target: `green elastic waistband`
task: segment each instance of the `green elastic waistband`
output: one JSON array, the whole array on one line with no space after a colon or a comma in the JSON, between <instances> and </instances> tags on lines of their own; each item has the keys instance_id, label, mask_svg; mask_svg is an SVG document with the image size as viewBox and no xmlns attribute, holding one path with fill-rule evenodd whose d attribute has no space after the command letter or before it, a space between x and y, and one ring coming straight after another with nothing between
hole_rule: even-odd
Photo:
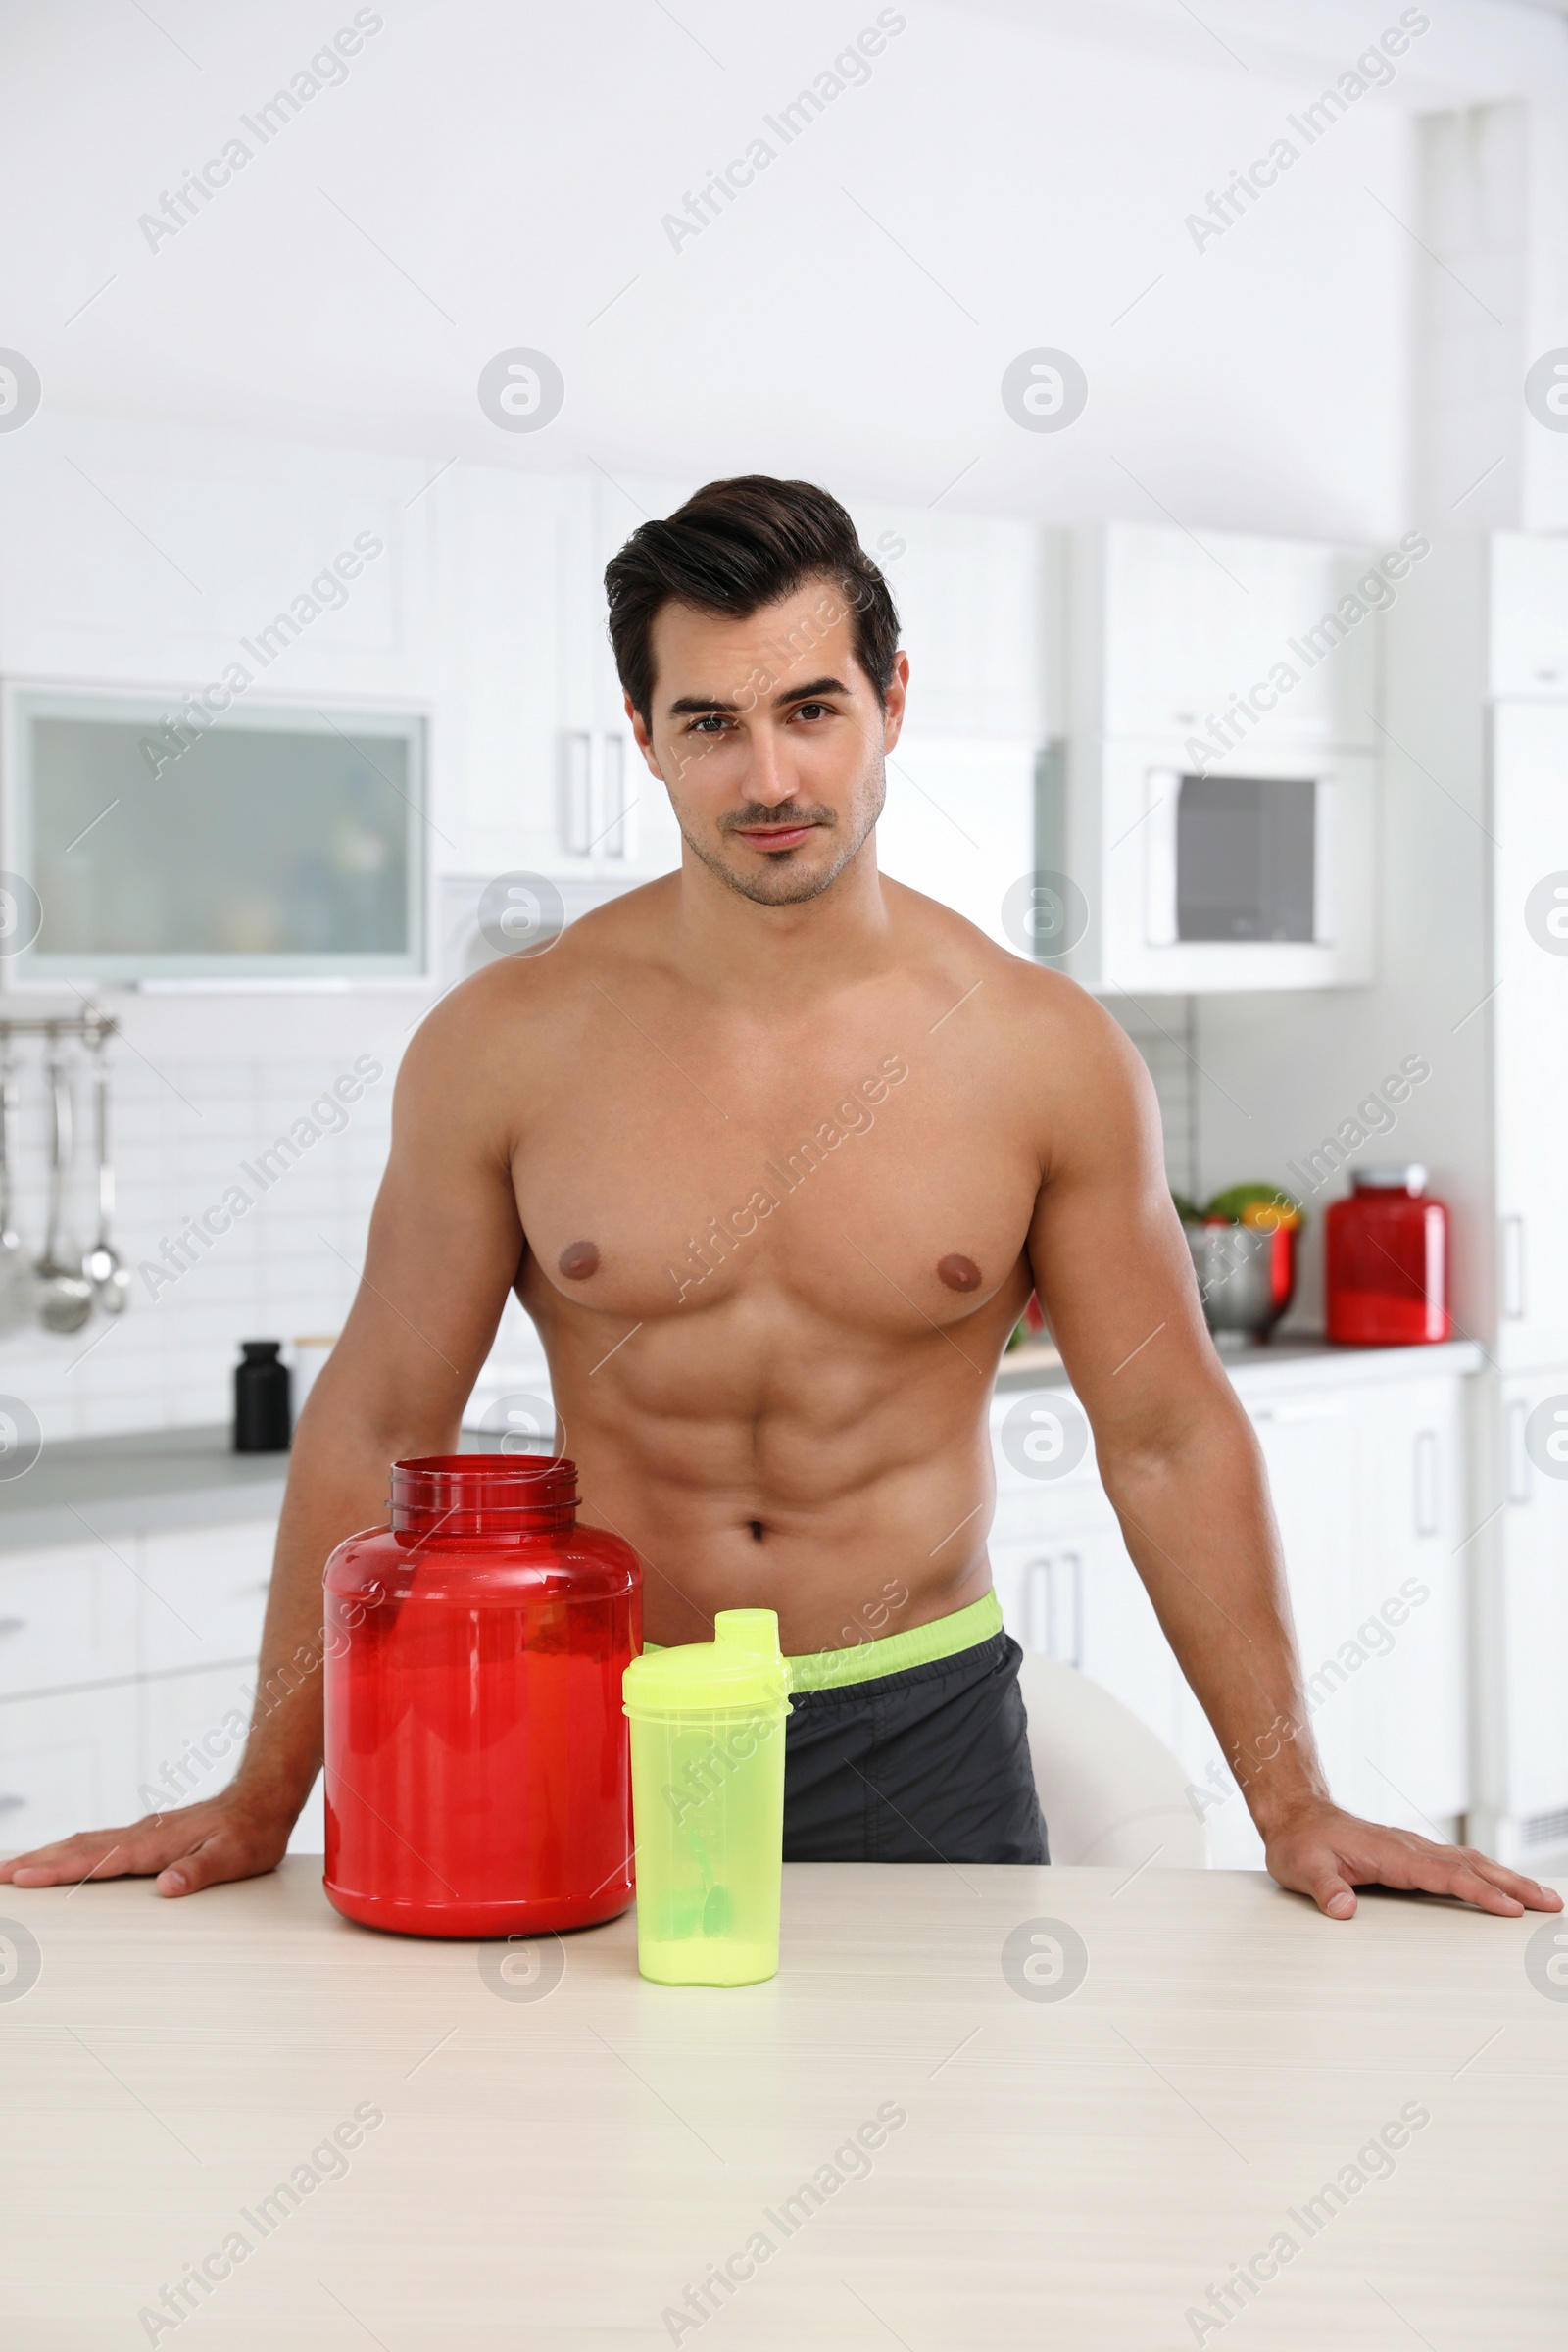
<instances>
[{"instance_id":1,"label":"green elastic waistband","mask_svg":"<svg viewBox=\"0 0 1568 2352\"><path fill-rule=\"evenodd\" d=\"M1003 1630L1003 1612L994 1589L979 1600L952 1614L906 1631L846 1647L809 1653L789 1659L791 1691L798 1692L858 1684L939 1660L981 1643Z\"/></svg>"},{"instance_id":2,"label":"green elastic waistband","mask_svg":"<svg viewBox=\"0 0 1568 2352\"><path fill-rule=\"evenodd\" d=\"M858 1684L939 1660L984 1642L1003 1630L1003 1611L994 1589L975 1602L956 1612L906 1631L849 1646L790 1657L790 1690L800 1692ZM653 1652L663 1645L649 1642L644 1647Z\"/></svg>"}]
</instances>

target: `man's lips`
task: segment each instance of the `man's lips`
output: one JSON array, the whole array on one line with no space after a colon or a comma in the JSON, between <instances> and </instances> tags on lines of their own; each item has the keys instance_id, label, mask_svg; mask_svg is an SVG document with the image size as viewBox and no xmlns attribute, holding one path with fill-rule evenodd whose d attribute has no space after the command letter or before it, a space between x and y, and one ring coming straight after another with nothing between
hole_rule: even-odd
<instances>
[{"instance_id":1,"label":"man's lips","mask_svg":"<svg viewBox=\"0 0 1568 2352\"><path fill-rule=\"evenodd\" d=\"M806 840L816 827L813 823L789 825L736 828L736 836L759 851L775 851L793 848Z\"/></svg>"}]
</instances>

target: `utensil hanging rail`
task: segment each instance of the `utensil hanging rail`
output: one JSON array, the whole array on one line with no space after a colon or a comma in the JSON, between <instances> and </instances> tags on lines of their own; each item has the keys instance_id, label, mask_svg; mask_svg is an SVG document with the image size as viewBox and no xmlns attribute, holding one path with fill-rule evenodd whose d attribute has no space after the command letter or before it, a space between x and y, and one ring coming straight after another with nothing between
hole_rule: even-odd
<instances>
[{"instance_id":1,"label":"utensil hanging rail","mask_svg":"<svg viewBox=\"0 0 1568 2352\"><path fill-rule=\"evenodd\" d=\"M8 1014L0 1015L0 1050L15 1036L45 1036L52 1039L80 1038L92 1046L118 1033L119 1020L90 1004L83 1011L74 1014L15 1016Z\"/></svg>"}]
</instances>

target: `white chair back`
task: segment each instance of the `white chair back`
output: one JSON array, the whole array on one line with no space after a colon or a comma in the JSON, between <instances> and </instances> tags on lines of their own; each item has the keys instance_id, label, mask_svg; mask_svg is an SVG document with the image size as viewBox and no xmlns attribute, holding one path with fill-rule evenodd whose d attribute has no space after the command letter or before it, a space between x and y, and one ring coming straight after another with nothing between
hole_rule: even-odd
<instances>
[{"instance_id":1,"label":"white chair back","mask_svg":"<svg viewBox=\"0 0 1568 2352\"><path fill-rule=\"evenodd\" d=\"M1200 1869L1207 1864L1206 1831L1187 1792L1187 1776L1173 1752L1115 1697L1080 1672L1038 1653L1025 1652L1020 1669L1020 1688L1027 1712L1030 1752L1054 1864Z\"/></svg>"}]
</instances>

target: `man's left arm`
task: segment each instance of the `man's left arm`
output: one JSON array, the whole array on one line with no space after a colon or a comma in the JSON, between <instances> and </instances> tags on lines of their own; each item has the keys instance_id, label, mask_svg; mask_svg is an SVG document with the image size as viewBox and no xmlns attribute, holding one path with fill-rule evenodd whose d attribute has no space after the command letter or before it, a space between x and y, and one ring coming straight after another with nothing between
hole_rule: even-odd
<instances>
[{"instance_id":1,"label":"man's left arm","mask_svg":"<svg viewBox=\"0 0 1568 2352\"><path fill-rule=\"evenodd\" d=\"M1452 1894L1500 1915L1562 1908L1558 1894L1478 1853L1358 1819L1333 1804L1313 1741L1294 1641L1281 1550L1257 1439L1207 1335L1186 1245L1164 1176L1157 1109L1146 1068L1125 1036L1094 1001L1058 985L1054 999L1067 1051L1052 1054L1043 1179L1027 1247L1039 1296L1076 1393L1093 1426L1100 1471L1131 1554L1181 1667L1213 1727L1265 1843L1268 1870L1282 1886L1310 1895L1329 1917L1352 1916L1357 1885Z\"/></svg>"}]
</instances>

